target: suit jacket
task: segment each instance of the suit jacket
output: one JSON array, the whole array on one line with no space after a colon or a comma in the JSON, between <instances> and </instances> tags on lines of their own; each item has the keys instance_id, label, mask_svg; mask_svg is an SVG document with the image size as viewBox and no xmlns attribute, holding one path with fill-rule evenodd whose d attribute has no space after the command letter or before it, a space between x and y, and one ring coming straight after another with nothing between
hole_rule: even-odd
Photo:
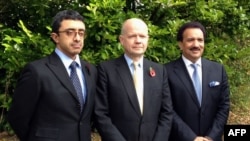
<instances>
[{"instance_id":1,"label":"suit jacket","mask_svg":"<svg viewBox=\"0 0 250 141\"><path fill-rule=\"evenodd\" d=\"M221 141L225 125L227 121L229 113L229 88L228 84L227 77L224 67L220 64L207 60L203 58L201 62L202 64L202 103L201 107L196 97L195 90L191 79L189 75L186 67L182 58L176 60L165 65L168 71L170 91L171 90L174 113L173 128L170 137L172 141L193 141L196 136L207 136L211 137L215 141Z\"/></svg>"},{"instance_id":2,"label":"suit jacket","mask_svg":"<svg viewBox=\"0 0 250 141\"><path fill-rule=\"evenodd\" d=\"M98 78L96 101L95 112L97 120L97 128L102 138L102 141L167 141L169 136L172 120L172 104L167 79L167 75L163 65L158 64L145 59L143 60L144 90L144 106L143 117L141 114L137 98L132 76L124 56L119 57L121 58L101 63L97 68L99 73ZM154 69L156 75L151 77L150 73L150 67Z\"/></svg>"},{"instance_id":3,"label":"suit jacket","mask_svg":"<svg viewBox=\"0 0 250 141\"><path fill-rule=\"evenodd\" d=\"M8 120L13 129L21 141L91 141L91 117L93 112L94 98L96 87L97 72L95 67L81 60L82 70L86 81L87 97L82 114L80 111L80 106L75 89L63 64L58 55L54 52L50 55L40 60L32 62L26 65L19 80L14 93L13 102L8 114Z\"/></svg>"}]
</instances>

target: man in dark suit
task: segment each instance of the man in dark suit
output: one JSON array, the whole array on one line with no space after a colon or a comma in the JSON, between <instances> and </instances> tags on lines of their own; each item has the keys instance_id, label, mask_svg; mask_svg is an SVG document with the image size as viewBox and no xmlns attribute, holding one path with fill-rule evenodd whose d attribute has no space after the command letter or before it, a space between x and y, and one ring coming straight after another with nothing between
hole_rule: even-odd
<instances>
[{"instance_id":1,"label":"man in dark suit","mask_svg":"<svg viewBox=\"0 0 250 141\"><path fill-rule=\"evenodd\" d=\"M167 141L169 136L172 120L172 104L167 78L167 74L163 66L163 65L150 61L144 58L143 55L147 48L148 42L148 27L141 19L134 18L126 20L123 24L120 37L119 35L120 42L124 49L125 53L118 58L100 63L98 67L98 77L96 101L95 112L97 120L97 128L102 138L102 141ZM134 61L138 65L131 65Z\"/></svg>"},{"instance_id":2,"label":"man in dark suit","mask_svg":"<svg viewBox=\"0 0 250 141\"><path fill-rule=\"evenodd\" d=\"M178 59L167 64L166 65L168 73L170 90L171 90L174 111L173 126L170 138L171 141L221 141L223 133L224 127L227 121L229 113L229 88L226 71L221 64L211 61L201 57L204 50L204 43L206 35L205 28L198 22L190 22L183 25L178 31L177 36L178 44L183 55ZM198 75L197 79L193 78L196 73ZM196 65L196 70L191 66ZM193 82L197 80L200 83Z\"/></svg>"},{"instance_id":3,"label":"man in dark suit","mask_svg":"<svg viewBox=\"0 0 250 141\"><path fill-rule=\"evenodd\" d=\"M82 16L78 12L70 10L65 10L60 12L54 17L52 25L52 32L51 36L56 46L55 51L48 56L44 58L27 64L24 69L15 89L13 98L13 102L8 114L8 119L11 126L21 141L91 141L91 117L93 112L94 102L94 98L96 87L97 72L95 66L92 65L80 59L78 54L80 53L84 45L85 27ZM71 80L72 79L76 83L76 78L72 78L74 69L70 66L73 61L76 65L74 76L78 76L78 80L77 82L80 86L76 89Z\"/></svg>"}]
</instances>

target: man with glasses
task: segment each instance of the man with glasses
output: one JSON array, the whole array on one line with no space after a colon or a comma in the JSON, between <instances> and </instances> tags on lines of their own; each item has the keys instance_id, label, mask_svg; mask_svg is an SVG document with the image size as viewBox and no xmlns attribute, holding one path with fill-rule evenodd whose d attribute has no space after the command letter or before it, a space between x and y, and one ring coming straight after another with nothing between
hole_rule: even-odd
<instances>
[{"instance_id":1,"label":"man with glasses","mask_svg":"<svg viewBox=\"0 0 250 141\"><path fill-rule=\"evenodd\" d=\"M93 108L95 91L95 87L97 77L96 68L92 65L80 59L79 54L81 52L84 45L85 29L85 25L83 21L83 17L77 12L72 10L64 10L57 13L53 20L51 37L56 46L55 51L48 56L44 58L27 64L24 69L21 76L18 81L17 86L14 92L13 102L8 114L8 119L11 126L21 141L50 141L54 140L61 141L91 141L91 119Z\"/></svg>"}]
</instances>

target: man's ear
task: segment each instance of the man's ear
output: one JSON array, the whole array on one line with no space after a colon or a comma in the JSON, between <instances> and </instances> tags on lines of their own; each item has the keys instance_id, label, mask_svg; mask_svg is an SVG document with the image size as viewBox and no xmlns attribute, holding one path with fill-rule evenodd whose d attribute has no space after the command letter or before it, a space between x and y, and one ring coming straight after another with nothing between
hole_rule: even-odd
<instances>
[{"instance_id":1,"label":"man's ear","mask_svg":"<svg viewBox=\"0 0 250 141\"><path fill-rule=\"evenodd\" d=\"M119 40L121 45L123 46L123 40L124 40L122 35L119 35Z\"/></svg>"},{"instance_id":2,"label":"man's ear","mask_svg":"<svg viewBox=\"0 0 250 141\"><path fill-rule=\"evenodd\" d=\"M179 41L178 44L179 49L182 50L183 45L181 41Z\"/></svg>"},{"instance_id":3,"label":"man's ear","mask_svg":"<svg viewBox=\"0 0 250 141\"><path fill-rule=\"evenodd\" d=\"M51 37L54 42L57 43L58 43L58 34L54 33L51 33Z\"/></svg>"}]
</instances>

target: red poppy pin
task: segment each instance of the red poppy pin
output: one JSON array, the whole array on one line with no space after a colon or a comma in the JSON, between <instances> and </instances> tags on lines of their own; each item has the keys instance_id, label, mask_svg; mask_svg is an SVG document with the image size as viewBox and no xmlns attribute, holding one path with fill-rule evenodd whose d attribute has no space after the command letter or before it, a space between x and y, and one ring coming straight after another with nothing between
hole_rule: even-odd
<instances>
[{"instance_id":1,"label":"red poppy pin","mask_svg":"<svg viewBox=\"0 0 250 141\"><path fill-rule=\"evenodd\" d=\"M154 69L151 67L149 69L149 73L151 77L155 77L156 74Z\"/></svg>"}]
</instances>

